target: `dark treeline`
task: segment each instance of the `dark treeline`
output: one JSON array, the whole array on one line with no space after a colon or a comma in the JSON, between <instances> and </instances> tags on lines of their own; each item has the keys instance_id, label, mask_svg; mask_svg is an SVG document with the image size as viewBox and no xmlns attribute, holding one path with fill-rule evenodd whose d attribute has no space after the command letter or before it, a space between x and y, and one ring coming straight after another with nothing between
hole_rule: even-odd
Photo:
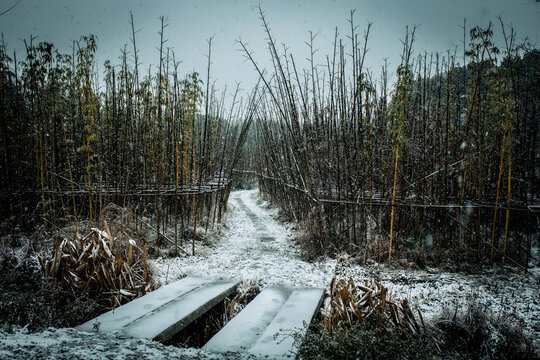
<instances>
[{"instance_id":1,"label":"dark treeline","mask_svg":"<svg viewBox=\"0 0 540 360\"><path fill-rule=\"evenodd\" d=\"M162 20L158 65L142 70L138 61L134 27L130 46L122 50L119 65L107 61L99 72L95 59L96 40L92 35L73 42L72 54L61 54L49 43L35 43L34 38L25 41L26 52L24 56L10 52L4 43L0 44L0 106L1 128L0 150L1 158L0 184L3 214L29 214L25 219L38 218L47 229L61 220L89 219L90 224L99 222L101 209L111 202L130 208L139 215L155 219L152 226L159 235L165 227L174 225L175 243L188 228L213 225L224 209L228 196L232 171L252 118L255 95L246 101L239 98L238 90L218 92L211 83L211 38L208 43L208 72L201 76L196 71L182 75L173 50L165 48L164 25Z\"/></svg>"},{"instance_id":2,"label":"dark treeline","mask_svg":"<svg viewBox=\"0 0 540 360\"><path fill-rule=\"evenodd\" d=\"M292 55L278 48L261 11L262 22L267 34L273 72L269 77L260 69L248 49L241 43L248 57L264 80L266 95L256 126L256 169L261 191L277 204L292 218L304 221L308 230L305 245L316 253L330 253L344 250L358 254L363 258L390 262L392 258L411 258L419 264L451 255L475 263L481 261L527 265L530 254L531 237L538 233L539 141L540 51L525 44L517 44L514 31L500 22L505 41L501 50L492 43L493 27L464 29L463 47L443 54L414 53L415 29L405 32L401 64L397 68L394 84L390 82L388 65L383 65L381 79L374 79L364 65L368 47L369 25L363 35L358 35L352 12L347 40L340 40L336 29L333 53L327 55L325 65L314 63L313 33L308 43L312 48L308 69L299 69Z\"/></svg>"}]
</instances>

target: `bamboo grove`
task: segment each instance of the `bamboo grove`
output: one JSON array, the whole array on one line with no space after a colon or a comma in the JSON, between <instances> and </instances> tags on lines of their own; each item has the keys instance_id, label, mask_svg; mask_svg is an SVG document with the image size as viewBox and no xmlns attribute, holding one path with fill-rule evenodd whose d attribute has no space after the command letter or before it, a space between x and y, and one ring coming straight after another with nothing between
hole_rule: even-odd
<instances>
[{"instance_id":1,"label":"bamboo grove","mask_svg":"<svg viewBox=\"0 0 540 360\"><path fill-rule=\"evenodd\" d=\"M527 266L532 238L539 233L539 141L540 51L526 44L517 44L515 32L499 21L505 42L500 50L492 41L494 26L468 28L464 22L462 46L442 54L414 51L415 28L406 30L401 61L392 79L386 60L378 79L364 65L368 50L370 23L360 35L351 11L350 30L343 41L336 30L332 51L320 64L315 61L315 35L311 34L307 44L312 51L305 70L299 68L293 56L273 38L264 14L260 11L273 70L268 74L261 69L247 45L240 42L246 56L263 79L266 95L260 107L252 135L256 146L254 165L259 181L260 191L281 207L290 217L304 222L308 231L304 243L318 254L345 251L356 254L365 262L369 259L391 263L393 259L409 258L421 266L429 260L452 258L471 263L487 262L493 264Z\"/></svg>"},{"instance_id":2,"label":"bamboo grove","mask_svg":"<svg viewBox=\"0 0 540 360\"><path fill-rule=\"evenodd\" d=\"M61 54L49 43L36 43L34 38L25 41L26 53L22 58L19 54L11 53L4 43L0 44L0 103L1 133L0 153L2 158L0 183L3 214L20 214L21 219L39 218L46 230L58 226L60 222L86 220L91 224L99 222L101 210L111 202L131 210L154 231L158 247L165 238L181 249L183 239L192 235L194 240L197 227L207 229L219 220L227 202L235 160L239 154L253 115L255 96L241 100L237 90L218 92L211 80L211 38L208 42L207 73L202 77L196 71L182 75L173 50L165 47L165 24L161 21L158 66L140 69L133 19L131 45L123 48L118 65L108 61L100 68L95 60L96 40L92 35L73 42L71 54ZM175 235L165 236L165 229L172 229Z\"/></svg>"}]
</instances>

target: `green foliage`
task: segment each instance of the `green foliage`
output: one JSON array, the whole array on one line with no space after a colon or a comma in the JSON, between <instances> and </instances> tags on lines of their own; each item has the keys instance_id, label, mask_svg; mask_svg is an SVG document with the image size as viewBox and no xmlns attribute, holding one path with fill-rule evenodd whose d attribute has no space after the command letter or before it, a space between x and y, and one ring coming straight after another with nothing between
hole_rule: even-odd
<instances>
[{"instance_id":1,"label":"green foliage","mask_svg":"<svg viewBox=\"0 0 540 360\"><path fill-rule=\"evenodd\" d=\"M358 76L357 77L357 90L361 93L367 93L371 95L377 94L374 86L365 73L363 73Z\"/></svg>"},{"instance_id":2,"label":"green foliage","mask_svg":"<svg viewBox=\"0 0 540 360\"><path fill-rule=\"evenodd\" d=\"M491 28L491 21L487 28L483 29L478 26L475 27L470 30L470 37L471 41L469 44L469 49L465 53L465 55L471 57L474 61L469 65L474 66L480 62L486 61L492 64L496 64L496 55L500 53L499 49L496 47L492 41L493 32Z\"/></svg>"},{"instance_id":3,"label":"green foliage","mask_svg":"<svg viewBox=\"0 0 540 360\"><path fill-rule=\"evenodd\" d=\"M87 177L87 186L91 189L92 177L92 170L98 166L94 161L94 157L92 145L96 139L96 129L95 118L97 111L96 107L97 99L92 88L92 78L94 63L95 52L97 48L95 36L92 35L88 36L82 36L78 44L77 59L77 80L79 100L82 105L82 119L78 119L84 124L86 139L84 149L87 159L86 169Z\"/></svg>"},{"instance_id":4,"label":"green foliage","mask_svg":"<svg viewBox=\"0 0 540 360\"><path fill-rule=\"evenodd\" d=\"M190 74L186 75L185 79L180 82L181 90L180 105L189 112L193 114L197 111L197 108L201 103L203 95L201 84L203 83L199 76L198 72L195 71Z\"/></svg>"},{"instance_id":5,"label":"green foliage","mask_svg":"<svg viewBox=\"0 0 540 360\"><path fill-rule=\"evenodd\" d=\"M398 79L394 88L391 105L388 109L388 117L390 120L390 126L388 129L387 136L395 143L406 144L406 140L404 132L408 124L406 115L407 111L409 92L411 91L413 84L413 77L411 69L408 65L399 65L396 72Z\"/></svg>"}]
</instances>

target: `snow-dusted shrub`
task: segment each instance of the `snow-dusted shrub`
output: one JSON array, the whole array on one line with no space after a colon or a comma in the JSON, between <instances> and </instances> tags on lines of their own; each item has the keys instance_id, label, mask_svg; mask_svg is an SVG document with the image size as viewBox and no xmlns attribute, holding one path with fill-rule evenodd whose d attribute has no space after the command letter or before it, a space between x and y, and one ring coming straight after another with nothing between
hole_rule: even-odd
<instances>
[{"instance_id":1,"label":"snow-dusted shrub","mask_svg":"<svg viewBox=\"0 0 540 360\"><path fill-rule=\"evenodd\" d=\"M52 327L59 327L74 326L90 319L98 314L99 306L93 299L85 296L76 296L70 291L59 288L54 288L43 282L43 274L34 254L30 251L17 251L21 248L15 248L16 251L8 252L0 251L0 313L0 322L5 330L9 331L18 327L24 327L29 331L37 331Z\"/></svg>"},{"instance_id":2,"label":"snow-dusted shrub","mask_svg":"<svg viewBox=\"0 0 540 360\"><path fill-rule=\"evenodd\" d=\"M425 335L416 336L401 328L377 328L367 323L357 323L352 326L340 327L331 332L327 331L321 323L311 326L300 347L297 358L314 360L321 359L329 360L334 359L344 360L369 359L433 359L435 354L435 346ZM300 336L295 336L297 341L301 341Z\"/></svg>"},{"instance_id":3,"label":"snow-dusted shrub","mask_svg":"<svg viewBox=\"0 0 540 360\"><path fill-rule=\"evenodd\" d=\"M443 348L449 352L454 352L465 358L480 359L537 359L530 340L525 337L519 324L510 316L506 314L495 315L487 308L475 303L470 303L466 311L461 312L445 310L442 315L436 322L436 327L441 330L441 337Z\"/></svg>"}]
</instances>

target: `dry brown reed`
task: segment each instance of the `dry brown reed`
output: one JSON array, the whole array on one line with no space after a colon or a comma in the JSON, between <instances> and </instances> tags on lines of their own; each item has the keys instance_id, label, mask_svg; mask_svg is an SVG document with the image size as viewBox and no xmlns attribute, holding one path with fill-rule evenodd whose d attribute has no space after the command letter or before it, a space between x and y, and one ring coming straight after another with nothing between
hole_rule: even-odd
<instances>
[{"instance_id":1,"label":"dry brown reed","mask_svg":"<svg viewBox=\"0 0 540 360\"><path fill-rule=\"evenodd\" d=\"M79 235L78 231L72 235L66 234L59 238L52 257L48 260L40 259L46 278L52 281L53 285L67 289L77 293L85 293L95 298L107 308L114 308L157 288L152 279L152 274L147 257L147 247L133 237L134 231L129 227L130 221L129 214L117 207L110 205L102 213L101 227L92 227L85 236ZM106 218L110 220L110 228Z\"/></svg>"},{"instance_id":2,"label":"dry brown reed","mask_svg":"<svg viewBox=\"0 0 540 360\"><path fill-rule=\"evenodd\" d=\"M344 326L352 326L357 323L369 324L378 328L397 327L415 334L420 333L425 328L422 315L418 310L419 323L406 298L399 301L392 299L386 287L374 280L366 281L362 284L356 284L352 278L348 280L334 276L330 285L330 296L322 311L324 327L329 331Z\"/></svg>"}]
</instances>

